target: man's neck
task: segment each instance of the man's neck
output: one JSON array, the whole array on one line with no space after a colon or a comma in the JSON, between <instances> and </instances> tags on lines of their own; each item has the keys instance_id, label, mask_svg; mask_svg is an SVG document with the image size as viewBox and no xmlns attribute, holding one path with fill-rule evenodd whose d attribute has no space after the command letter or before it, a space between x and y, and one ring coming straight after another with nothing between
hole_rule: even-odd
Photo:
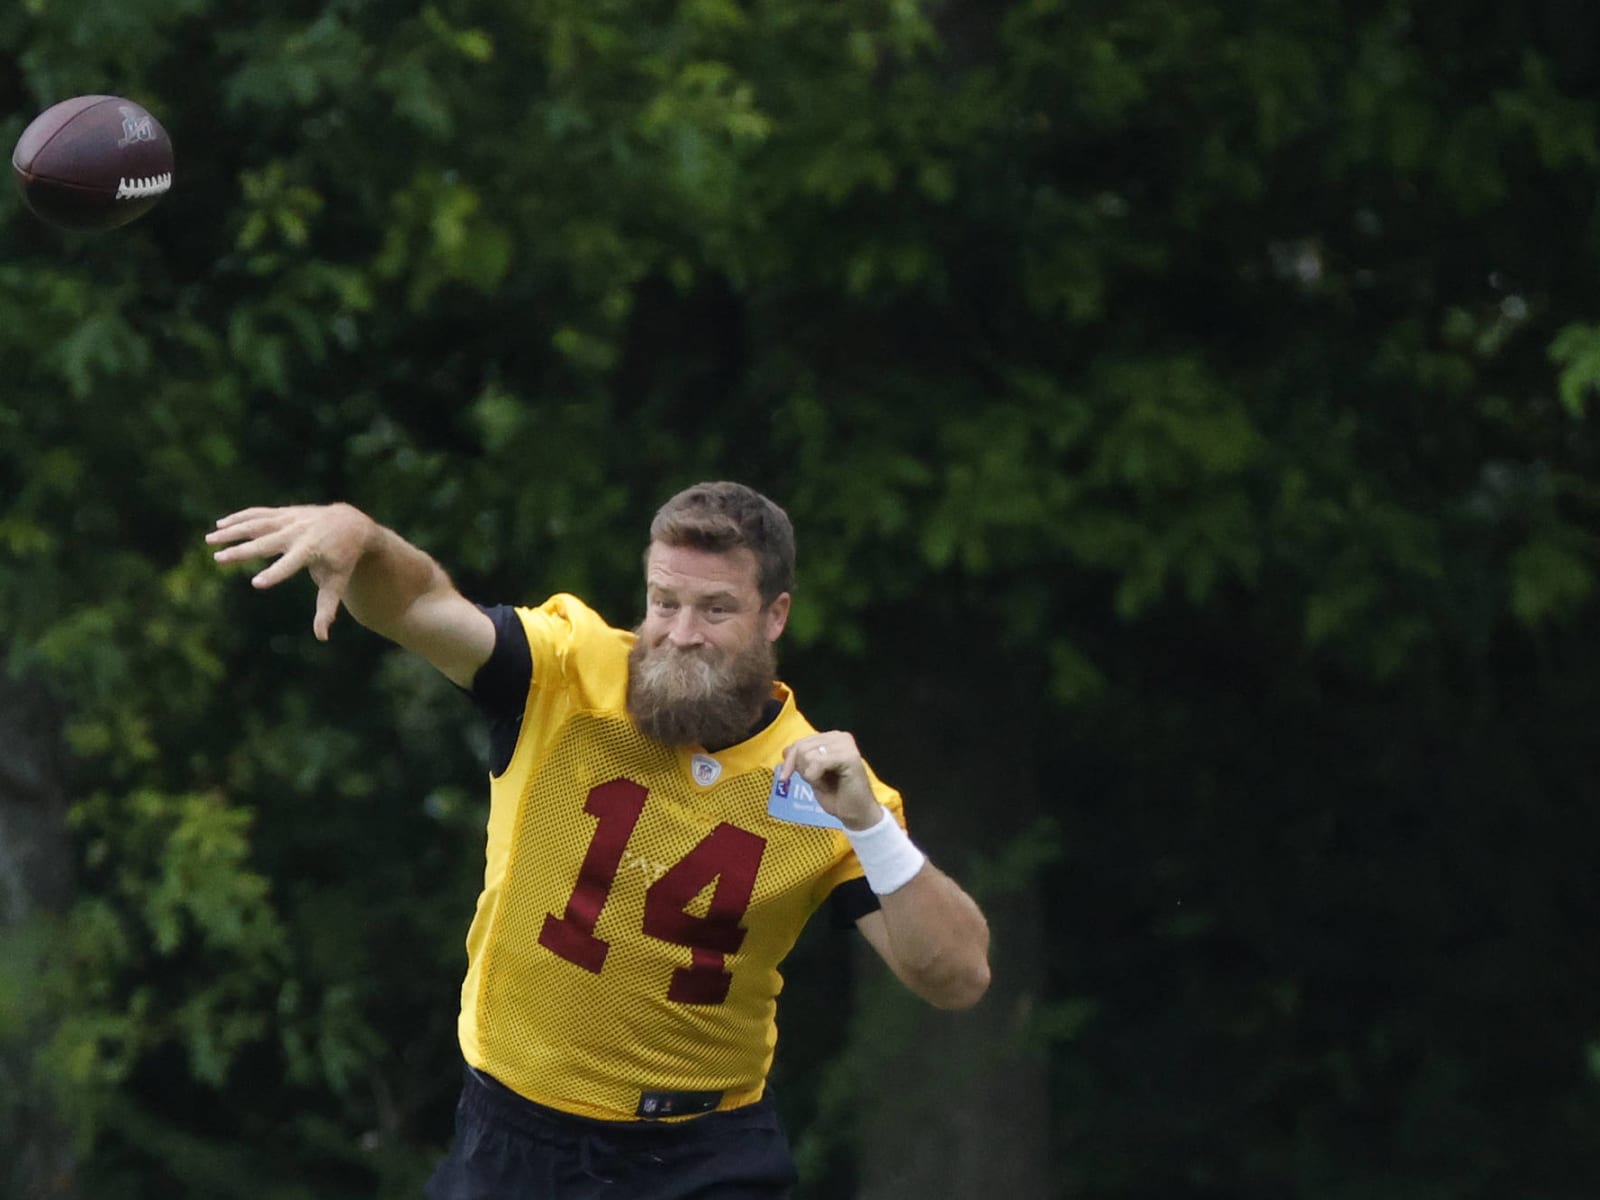
<instances>
[{"instance_id":1,"label":"man's neck","mask_svg":"<svg viewBox=\"0 0 1600 1200\"><path fill-rule=\"evenodd\" d=\"M769 696L747 731L737 742L716 746L706 746L707 750L714 754L727 749L732 745L739 744L756 736L772 723L782 711L783 701L774 696Z\"/></svg>"}]
</instances>

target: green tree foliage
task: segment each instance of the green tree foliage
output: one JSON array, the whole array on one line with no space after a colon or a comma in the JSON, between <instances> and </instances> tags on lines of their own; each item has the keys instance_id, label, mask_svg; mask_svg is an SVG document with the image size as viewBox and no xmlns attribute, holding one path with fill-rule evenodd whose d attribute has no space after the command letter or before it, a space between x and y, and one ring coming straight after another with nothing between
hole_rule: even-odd
<instances>
[{"instance_id":1,"label":"green tree foliage","mask_svg":"<svg viewBox=\"0 0 1600 1200\"><path fill-rule=\"evenodd\" d=\"M1033 890L1047 922L1043 986L1009 1031L1051 1064L1059 1194L1077 1197L1588 1197L1600 1184L1591 865L1597 518L1591 396L1599 383L1595 15L1563 0L1511 5L903 0L310 1L253 8L199 0L25 0L0 11L1 134L68 94L133 94L161 117L178 147L177 188L147 219L106 237L58 235L0 199L0 615L12 674L67 710L81 879L63 926L15 943L0 974L10 1033L58 1017L37 1062L83 1130L83 1190L92 1196L410 1196L449 1129L454 995L481 844L480 735L450 687L342 621L331 648L312 643L304 589L261 595L213 567L198 539L216 516L248 503L350 498L434 552L475 597L522 601L570 588L629 621L645 517L674 486L711 475L751 479L788 503L803 538L793 671L819 721L887 727L933 666L985 701L965 742L1022 755L1042 812L993 810L940 850L993 897ZM792 1067L808 1162L837 1172L854 1089ZM980 803L932 781L914 806Z\"/></svg>"}]
</instances>

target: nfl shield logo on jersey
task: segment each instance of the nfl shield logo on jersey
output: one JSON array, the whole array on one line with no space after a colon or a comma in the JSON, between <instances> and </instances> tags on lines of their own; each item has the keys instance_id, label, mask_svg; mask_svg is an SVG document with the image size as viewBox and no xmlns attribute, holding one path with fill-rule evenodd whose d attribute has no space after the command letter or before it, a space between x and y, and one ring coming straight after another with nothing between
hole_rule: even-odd
<instances>
[{"instance_id":1,"label":"nfl shield logo on jersey","mask_svg":"<svg viewBox=\"0 0 1600 1200\"><path fill-rule=\"evenodd\" d=\"M707 787L716 782L722 771L722 765L715 759L703 754L695 754L691 760L691 769L693 777L696 783L703 787Z\"/></svg>"}]
</instances>

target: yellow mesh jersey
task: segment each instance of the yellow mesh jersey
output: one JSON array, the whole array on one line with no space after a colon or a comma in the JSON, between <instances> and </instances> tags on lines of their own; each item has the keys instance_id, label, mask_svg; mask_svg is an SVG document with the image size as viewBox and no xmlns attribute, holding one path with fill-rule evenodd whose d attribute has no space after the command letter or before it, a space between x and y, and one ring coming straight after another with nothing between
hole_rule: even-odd
<instances>
[{"instance_id":1,"label":"yellow mesh jersey","mask_svg":"<svg viewBox=\"0 0 1600 1200\"><path fill-rule=\"evenodd\" d=\"M667 746L641 735L626 714L627 655L635 635L609 627L577 598L559 594L537 609L517 609L532 651L533 680L514 755L504 773L492 780L485 880L467 942L469 961L458 1024L465 1060L532 1100L567 1112L604 1119L634 1119L646 1092L720 1092L719 1109L759 1100L776 1044L776 999L783 983L778 969L809 917L837 885L862 873L843 833L775 820L765 810L784 747L814 731L781 683L782 714L753 738L717 753ZM900 796L873 777L877 797L903 822Z\"/></svg>"}]
</instances>

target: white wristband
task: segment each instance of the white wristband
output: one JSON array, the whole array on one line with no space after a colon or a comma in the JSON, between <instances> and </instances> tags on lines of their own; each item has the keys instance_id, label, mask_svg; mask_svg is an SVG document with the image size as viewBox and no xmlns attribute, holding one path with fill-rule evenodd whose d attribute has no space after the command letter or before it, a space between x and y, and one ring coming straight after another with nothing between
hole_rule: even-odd
<instances>
[{"instance_id":1,"label":"white wristband","mask_svg":"<svg viewBox=\"0 0 1600 1200\"><path fill-rule=\"evenodd\" d=\"M883 808L880 820L868 829L857 831L846 827L845 833L862 867L868 884L876 895L887 895L904 886L918 873L926 862L926 856L918 849L887 808Z\"/></svg>"}]
</instances>

